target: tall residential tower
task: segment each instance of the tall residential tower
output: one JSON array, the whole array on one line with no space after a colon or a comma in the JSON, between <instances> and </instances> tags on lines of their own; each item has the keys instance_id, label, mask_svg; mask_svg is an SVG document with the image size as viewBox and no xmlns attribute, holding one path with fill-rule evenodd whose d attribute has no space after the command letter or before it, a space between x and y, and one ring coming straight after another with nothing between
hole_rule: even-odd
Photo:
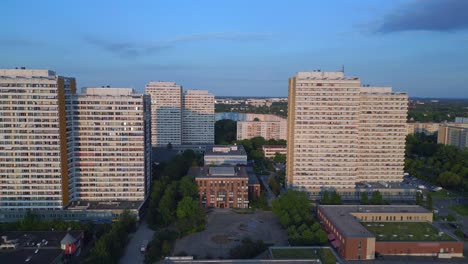
<instances>
[{"instance_id":1,"label":"tall residential tower","mask_svg":"<svg viewBox=\"0 0 468 264\"><path fill-rule=\"evenodd\" d=\"M188 90L183 94L182 86L178 85L174 82L150 82L146 87L146 92L151 95L152 129L152 147L163 147L169 144L174 145L199 145L214 144L214 125L215 121L214 106L214 95L204 90Z\"/></svg>"},{"instance_id":2,"label":"tall residential tower","mask_svg":"<svg viewBox=\"0 0 468 264\"><path fill-rule=\"evenodd\" d=\"M182 145L182 86L178 85L174 82L159 82L151 82L146 85L146 91L151 97L151 119L152 127L151 131L152 137L152 146L165 146L170 143L173 145Z\"/></svg>"},{"instance_id":3,"label":"tall residential tower","mask_svg":"<svg viewBox=\"0 0 468 264\"><path fill-rule=\"evenodd\" d=\"M215 116L214 95L205 90L189 90L184 93L183 100L182 137L182 144L214 144L214 128Z\"/></svg>"},{"instance_id":4,"label":"tall residential tower","mask_svg":"<svg viewBox=\"0 0 468 264\"><path fill-rule=\"evenodd\" d=\"M406 131L406 121L408 97L406 93L396 93L389 87L362 87L359 77L346 77L343 72L317 72L298 72L289 82L287 172L287 183L289 187L306 190L312 195L317 196L324 189L332 189L345 192L354 188L357 182L377 182L381 181L390 182L401 181L403 176L404 151Z\"/></svg>"},{"instance_id":5,"label":"tall residential tower","mask_svg":"<svg viewBox=\"0 0 468 264\"><path fill-rule=\"evenodd\" d=\"M70 200L68 159L72 156L68 135L71 130L71 113L67 107L67 103L76 90L75 79L59 76L55 72L47 70L32 70L21 68L23 69L0 69L0 209L20 210L25 209L61 209L67 205Z\"/></svg>"},{"instance_id":6,"label":"tall residential tower","mask_svg":"<svg viewBox=\"0 0 468 264\"><path fill-rule=\"evenodd\" d=\"M84 88L83 93L74 97L73 104L74 113L73 120L73 144L74 148L73 171L73 188L75 195L75 200L92 201L143 201L148 197L151 177L150 100L149 95L136 94L132 88Z\"/></svg>"}]
</instances>

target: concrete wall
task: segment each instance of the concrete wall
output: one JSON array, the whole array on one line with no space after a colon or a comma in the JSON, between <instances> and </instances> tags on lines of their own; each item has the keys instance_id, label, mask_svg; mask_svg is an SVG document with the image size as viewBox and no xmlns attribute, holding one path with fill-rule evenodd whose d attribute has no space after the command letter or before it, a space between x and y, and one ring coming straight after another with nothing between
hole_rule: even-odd
<instances>
[{"instance_id":1,"label":"concrete wall","mask_svg":"<svg viewBox=\"0 0 468 264\"><path fill-rule=\"evenodd\" d=\"M375 252L384 255L406 255L429 256L436 256L440 253L449 253L453 256L463 256L463 242L457 241L433 242L389 242L376 242L375 247Z\"/></svg>"}]
</instances>

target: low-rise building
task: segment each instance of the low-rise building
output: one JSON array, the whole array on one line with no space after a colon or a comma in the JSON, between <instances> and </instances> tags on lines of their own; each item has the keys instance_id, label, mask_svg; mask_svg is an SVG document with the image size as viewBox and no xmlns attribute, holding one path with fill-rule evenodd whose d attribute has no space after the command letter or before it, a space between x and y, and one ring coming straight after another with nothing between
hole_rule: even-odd
<instances>
[{"instance_id":1,"label":"low-rise building","mask_svg":"<svg viewBox=\"0 0 468 264\"><path fill-rule=\"evenodd\" d=\"M248 174L246 167L236 166L210 167L205 166L203 167L191 167L187 175L194 177L198 186L200 201L200 206L204 208L249 208L249 193L255 196L260 194L260 183Z\"/></svg>"},{"instance_id":2,"label":"low-rise building","mask_svg":"<svg viewBox=\"0 0 468 264\"><path fill-rule=\"evenodd\" d=\"M276 154L277 153L281 154L286 155L287 148L286 145L264 145L263 147L262 145L262 150L266 158L273 158Z\"/></svg>"},{"instance_id":3,"label":"low-rise building","mask_svg":"<svg viewBox=\"0 0 468 264\"><path fill-rule=\"evenodd\" d=\"M317 214L325 230L332 245L345 260L365 260L374 259L376 255L434 256L445 257L463 256L463 242L459 241L454 237L439 230L432 225L432 213L423 207L410 205L320 205L317 210Z\"/></svg>"},{"instance_id":4,"label":"low-rise building","mask_svg":"<svg viewBox=\"0 0 468 264\"><path fill-rule=\"evenodd\" d=\"M206 148L204 156L204 166L227 165L247 165L247 153L242 145L214 145L214 146Z\"/></svg>"},{"instance_id":5,"label":"low-rise building","mask_svg":"<svg viewBox=\"0 0 468 264\"><path fill-rule=\"evenodd\" d=\"M7 231L0 234L2 239L0 242L0 259L2 263L42 263L46 264L65 263L69 263L74 262L74 257L79 255L83 246L84 232L82 231Z\"/></svg>"}]
</instances>

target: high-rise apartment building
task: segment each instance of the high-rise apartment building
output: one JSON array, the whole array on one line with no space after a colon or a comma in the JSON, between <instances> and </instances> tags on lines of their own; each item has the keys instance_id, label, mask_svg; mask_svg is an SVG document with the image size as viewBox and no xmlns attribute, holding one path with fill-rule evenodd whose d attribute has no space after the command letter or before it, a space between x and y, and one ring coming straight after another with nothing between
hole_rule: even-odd
<instances>
[{"instance_id":1,"label":"high-rise apartment building","mask_svg":"<svg viewBox=\"0 0 468 264\"><path fill-rule=\"evenodd\" d=\"M340 191L345 191L355 187L357 182L388 181L401 181L403 176L403 165L406 130L407 97L406 93L395 93L388 87L362 87L359 77L346 77L343 72L300 72L294 77L289 80L287 167L287 182L289 187L306 190L313 195L318 195L324 189L334 189Z\"/></svg>"},{"instance_id":2,"label":"high-rise apartment building","mask_svg":"<svg viewBox=\"0 0 468 264\"><path fill-rule=\"evenodd\" d=\"M68 161L71 152L68 134L71 129L69 111L67 111L66 102L76 90L75 79L59 76L55 72L47 70L32 70L21 68L23 69L0 69L0 209L12 210L33 209L61 209L67 205L70 199L69 194L69 174Z\"/></svg>"},{"instance_id":3,"label":"high-rise apartment building","mask_svg":"<svg viewBox=\"0 0 468 264\"><path fill-rule=\"evenodd\" d=\"M215 118L214 95L205 90L189 90L184 93L183 100L182 137L182 144L214 144L214 126Z\"/></svg>"},{"instance_id":4,"label":"high-rise apartment building","mask_svg":"<svg viewBox=\"0 0 468 264\"><path fill-rule=\"evenodd\" d=\"M152 129L152 143L153 147L163 147L171 143L171 145L179 145L183 144L190 145L214 144L214 124L215 120L214 107L214 96L207 91L201 90L188 90L183 94L182 86L178 85L174 82L150 82L146 87L146 92L151 95Z\"/></svg>"},{"instance_id":5,"label":"high-rise apartment building","mask_svg":"<svg viewBox=\"0 0 468 264\"><path fill-rule=\"evenodd\" d=\"M144 201L149 194L151 174L150 109L150 99L149 95L136 94L132 88L84 88L83 93L74 97L72 101L73 113L73 139L74 157L72 165L74 176L72 182L76 200L89 201Z\"/></svg>"},{"instance_id":6,"label":"high-rise apartment building","mask_svg":"<svg viewBox=\"0 0 468 264\"><path fill-rule=\"evenodd\" d=\"M361 87L360 92L360 103L359 126L358 132L359 138L358 145L358 164L357 177L358 181L375 182L375 181L394 182L401 182L403 173L406 133L406 125L408 97L406 93L392 92L392 87Z\"/></svg>"},{"instance_id":7,"label":"high-rise apartment building","mask_svg":"<svg viewBox=\"0 0 468 264\"><path fill-rule=\"evenodd\" d=\"M29 210L40 211L39 217L50 219L65 219L70 220L112 218L128 209L137 215L144 200L148 197L151 176L150 111L150 95L134 94L133 89L121 88L86 88L83 94L77 95L75 79L59 76L48 70L31 70L23 69L0 70L0 222L18 220Z\"/></svg>"},{"instance_id":8,"label":"high-rise apartment building","mask_svg":"<svg viewBox=\"0 0 468 264\"><path fill-rule=\"evenodd\" d=\"M151 82L146 85L146 92L151 95L151 109L152 137L151 141L153 146L165 146L170 143L173 145L182 145L182 86L178 85L174 82L163 82L159 81L157 82Z\"/></svg>"}]
</instances>

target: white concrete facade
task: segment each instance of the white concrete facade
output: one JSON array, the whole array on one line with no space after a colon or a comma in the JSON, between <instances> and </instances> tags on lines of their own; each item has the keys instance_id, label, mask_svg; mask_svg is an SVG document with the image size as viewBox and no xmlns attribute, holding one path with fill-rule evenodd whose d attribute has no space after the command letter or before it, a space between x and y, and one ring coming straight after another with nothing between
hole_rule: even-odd
<instances>
[{"instance_id":1,"label":"white concrete facade","mask_svg":"<svg viewBox=\"0 0 468 264\"><path fill-rule=\"evenodd\" d=\"M152 126L151 133L152 135L151 140L153 146L165 146L170 143L173 145L182 145L182 86L178 85L174 82L163 82L159 81L157 82L151 82L146 85L146 93L150 94L151 98L151 116L152 114L151 122Z\"/></svg>"},{"instance_id":2,"label":"white concrete facade","mask_svg":"<svg viewBox=\"0 0 468 264\"><path fill-rule=\"evenodd\" d=\"M205 90L189 90L184 93L183 100L182 136L182 144L214 144L215 109L214 104L214 95Z\"/></svg>"},{"instance_id":3,"label":"white concrete facade","mask_svg":"<svg viewBox=\"0 0 468 264\"><path fill-rule=\"evenodd\" d=\"M287 182L289 187L303 189L316 194L323 188L329 188L350 189L355 187L356 182L363 181L401 181L403 176L404 150L406 131L406 119L408 98L405 93L393 93L390 87L362 87L359 77L346 77L343 72L300 72L289 80L288 126L287 163Z\"/></svg>"}]
</instances>

